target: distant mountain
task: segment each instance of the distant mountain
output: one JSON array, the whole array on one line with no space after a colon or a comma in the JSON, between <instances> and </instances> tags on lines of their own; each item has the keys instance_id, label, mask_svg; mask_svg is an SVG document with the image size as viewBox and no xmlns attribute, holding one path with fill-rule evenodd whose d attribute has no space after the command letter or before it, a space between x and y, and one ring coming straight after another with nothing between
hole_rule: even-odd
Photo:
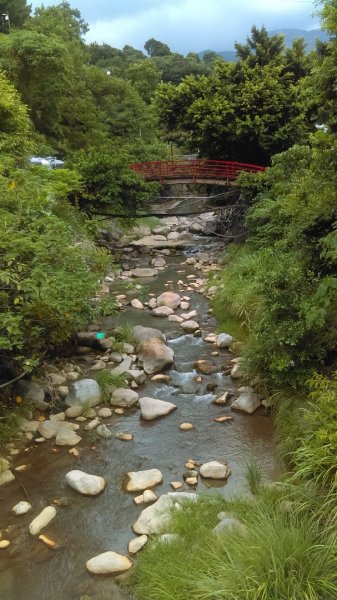
<instances>
[{"instance_id":1,"label":"distant mountain","mask_svg":"<svg viewBox=\"0 0 337 600\"><path fill-rule=\"evenodd\" d=\"M286 46L291 47L294 39L303 38L307 45L307 52L309 52L315 48L316 40L323 41L327 41L329 38L328 34L324 31L320 29L307 30L297 29L283 29L268 31L269 35L283 34ZM236 54L235 50L227 50L223 51L214 51L225 60L231 62L236 62ZM205 53L212 51L210 50L205 50L198 53L199 57L202 59Z\"/></svg>"}]
</instances>

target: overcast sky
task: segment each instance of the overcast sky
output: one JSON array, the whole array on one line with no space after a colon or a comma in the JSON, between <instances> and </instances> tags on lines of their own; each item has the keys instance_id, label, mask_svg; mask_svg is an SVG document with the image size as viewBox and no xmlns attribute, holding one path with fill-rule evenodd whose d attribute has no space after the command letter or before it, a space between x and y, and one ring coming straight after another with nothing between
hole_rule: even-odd
<instances>
[{"instance_id":1,"label":"overcast sky","mask_svg":"<svg viewBox=\"0 0 337 600\"><path fill-rule=\"evenodd\" d=\"M153 37L168 44L172 51L183 53L208 49L217 50L227 50L232 48L235 41L244 41L253 23L259 27L264 24L268 30L287 28L311 29L319 27L319 18L314 15L316 0L70 0L70 4L79 10L90 26L90 31L87 36L88 41L106 42L115 47L120 48L127 44L143 50L145 40ZM54 0L30 0L33 7L43 5L59 4Z\"/></svg>"}]
</instances>

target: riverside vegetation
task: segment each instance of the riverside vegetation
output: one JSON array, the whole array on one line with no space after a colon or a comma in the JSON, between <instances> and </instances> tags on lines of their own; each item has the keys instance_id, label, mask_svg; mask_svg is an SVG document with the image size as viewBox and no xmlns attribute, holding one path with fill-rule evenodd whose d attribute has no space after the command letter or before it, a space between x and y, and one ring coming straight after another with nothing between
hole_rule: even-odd
<instances>
[{"instance_id":1,"label":"riverside vegetation","mask_svg":"<svg viewBox=\"0 0 337 600\"><path fill-rule=\"evenodd\" d=\"M264 176L241 178L242 192L250 204L246 217L247 241L226 251L224 271L216 282L220 289L213 305L222 323L222 329L242 342L246 379L253 382L274 409L280 448L290 473L281 484L265 486L255 465L249 468L250 495L225 501L213 496L191 503L172 517L171 532L179 535L169 544L150 543L141 553L132 579L136 598L184 600L188 598L235 600L333 600L337 595L336 516L337 385L336 380L337 320L336 143L335 64L337 52L337 0L321 1L323 27L331 34L331 41L307 56L300 40L287 50L280 39L254 27L247 45L237 45L238 60L235 65L206 56L202 62L196 55L181 58L160 42L149 39L145 46L148 56L126 45L121 51L104 44L86 46L82 38L87 28L79 12L67 3L37 9L32 17L25 0L0 1L1 13L11 13L12 31L0 33L0 209L2 226L0 234L0 342L3 382L24 370L32 373L44 356L59 352L102 308L94 298L112 258L95 244L103 212L129 212L144 205L158 188L127 169L131 161L166 158L166 140L173 140L181 153L198 147L204 157L271 163ZM66 159L67 168L53 172L27 165L31 154L57 154ZM2 408L1 428L5 439L12 425L13 416L6 417L11 399ZM226 513L231 525L220 535L212 533L221 511ZM315 123L324 123L327 130L316 132Z\"/></svg>"}]
</instances>

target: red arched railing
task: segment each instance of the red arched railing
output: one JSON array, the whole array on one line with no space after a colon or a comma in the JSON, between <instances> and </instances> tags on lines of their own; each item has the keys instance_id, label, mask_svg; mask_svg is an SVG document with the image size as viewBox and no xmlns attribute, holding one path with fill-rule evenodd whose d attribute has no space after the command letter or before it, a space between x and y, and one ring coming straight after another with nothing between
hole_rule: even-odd
<instances>
[{"instance_id":1,"label":"red arched railing","mask_svg":"<svg viewBox=\"0 0 337 600\"><path fill-rule=\"evenodd\" d=\"M146 180L153 181L158 181L161 183L170 182L174 183L177 180L182 180L189 179L193 181L201 180L210 181L218 181L229 182L235 180L241 172L256 173L265 171L265 167L256 165L230 161L200 159L173 160L149 162L140 163L129 165L132 170L143 175Z\"/></svg>"}]
</instances>

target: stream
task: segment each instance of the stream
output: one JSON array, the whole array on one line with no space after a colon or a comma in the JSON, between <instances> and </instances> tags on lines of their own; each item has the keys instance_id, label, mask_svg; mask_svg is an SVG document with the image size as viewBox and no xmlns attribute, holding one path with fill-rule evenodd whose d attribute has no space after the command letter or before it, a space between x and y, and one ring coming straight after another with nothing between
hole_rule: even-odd
<instances>
[{"instance_id":1,"label":"stream","mask_svg":"<svg viewBox=\"0 0 337 600\"><path fill-rule=\"evenodd\" d=\"M133 442L124 442L113 437L109 440L100 439L94 431L81 431L82 441L77 447L80 453L78 459L69 453L69 447L56 447L53 440L21 447L19 455L13 457L13 466L29 463L28 471L15 474L16 480L0 488L0 530L7 530L11 543L8 549L0 551L0 600L77 600L86 595L95 600L119 600L130 597L124 589L120 590L113 576L91 576L85 569L86 560L110 549L127 556L127 544L135 535L131 528L143 507L134 505L133 494L123 492L123 478L127 472L156 468L163 473L163 482L154 489L159 495L172 491L170 481L182 481L186 461L191 458L202 463L211 460L226 460L232 471L229 479L215 482L211 487L199 477L197 493L216 492L228 497L238 493L246 493L245 471L247 463L254 457L260 464L264 479L269 482L278 477L279 469L273 437L273 423L269 413L262 407L252 415L231 411L230 405L216 406L210 402L226 390L234 390L241 385L222 373L234 356L228 351L220 349L218 356L213 356L215 346L191 334L184 334L179 324L151 315L149 310L139 311L128 306L116 316L105 320L105 328L120 325L141 325L161 329L167 336L169 346L175 351L175 364L167 372L172 379L167 383L152 382L149 377L138 391L140 395L170 401L177 405L177 410L163 418L148 422L140 420L138 408L127 409L123 415L115 415L103 421L112 432L128 432L134 435ZM190 310L196 309L203 336L217 331L217 323L209 312L209 301L200 293L189 291L177 283L190 275L201 276L193 267L185 264L187 256L191 256L202 246L207 249L212 239L194 237L194 247L165 257L168 265L156 277L137 280L156 296L169 290L190 296ZM73 468L105 477L108 485L103 493L95 497L82 496L65 484L65 474ZM54 551L28 533L28 526L34 516L52 501L57 505L57 516L43 532L59 543L60 549ZM217 374L202 376L202 383L195 382L196 373L193 364L200 359L210 360L217 368ZM33 512L19 517L14 515L11 509L18 501L25 500L24 491L33 507ZM144 253L128 260L138 266L148 266L151 255ZM186 432L179 431L179 425L187 421L193 424L194 430ZM221 424L212 420L221 415L230 415L234 420ZM218 385L211 393L209 384Z\"/></svg>"}]
</instances>

